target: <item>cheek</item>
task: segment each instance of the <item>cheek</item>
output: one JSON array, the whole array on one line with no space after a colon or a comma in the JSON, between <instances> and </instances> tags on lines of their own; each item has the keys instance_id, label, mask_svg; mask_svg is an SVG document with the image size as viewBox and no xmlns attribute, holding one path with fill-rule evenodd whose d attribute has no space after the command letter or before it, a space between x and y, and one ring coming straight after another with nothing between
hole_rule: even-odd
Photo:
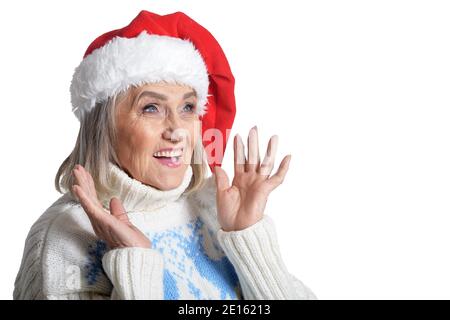
<instances>
[{"instance_id":1,"label":"cheek","mask_svg":"<svg viewBox=\"0 0 450 320\"><path fill-rule=\"evenodd\" d=\"M134 126L121 131L118 135L118 149L124 149L128 152L133 152L134 155L151 152L153 150L154 146L157 141L157 134L151 129L147 126L139 125Z\"/></svg>"},{"instance_id":2,"label":"cheek","mask_svg":"<svg viewBox=\"0 0 450 320\"><path fill-rule=\"evenodd\" d=\"M186 129L188 133L190 138L189 141L190 147L193 148L194 147L196 142L201 139L201 130L200 123L197 121L188 124L185 129Z\"/></svg>"},{"instance_id":3,"label":"cheek","mask_svg":"<svg viewBox=\"0 0 450 320\"><path fill-rule=\"evenodd\" d=\"M131 137L130 139L134 149L136 153L142 154L142 153L146 154L150 154L154 148L157 141L157 134L152 130L148 128L141 128L140 130L136 130L131 133Z\"/></svg>"}]
</instances>

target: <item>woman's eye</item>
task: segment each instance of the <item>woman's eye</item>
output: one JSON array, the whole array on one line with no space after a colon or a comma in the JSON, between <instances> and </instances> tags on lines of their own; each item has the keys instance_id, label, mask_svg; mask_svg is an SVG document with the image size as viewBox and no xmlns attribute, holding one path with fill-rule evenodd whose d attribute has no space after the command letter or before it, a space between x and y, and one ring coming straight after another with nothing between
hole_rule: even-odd
<instances>
[{"instance_id":1,"label":"woman's eye","mask_svg":"<svg viewBox=\"0 0 450 320\"><path fill-rule=\"evenodd\" d=\"M158 112L158 110L157 106L153 104L148 104L150 105L146 105L143 109L144 112L153 113Z\"/></svg>"},{"instance_id":2,"label":"woman's eye","mask_svg":"<svg viewBox=\"0 0 450 320\"><path fill-rule=\"evenodd\" d=\"M183 110L183 111L192 112L194 111L195 107L193 104L186 104Z\"/></svg>"}]
</instances>

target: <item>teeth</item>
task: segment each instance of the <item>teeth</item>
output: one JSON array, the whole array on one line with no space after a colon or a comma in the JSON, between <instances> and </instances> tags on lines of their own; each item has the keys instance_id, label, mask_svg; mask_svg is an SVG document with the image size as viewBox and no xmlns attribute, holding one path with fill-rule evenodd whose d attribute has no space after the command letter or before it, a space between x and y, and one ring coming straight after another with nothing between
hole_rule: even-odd
<instances>
[{"instance_id":1,"label":"teeth","mask_svg":"<svg viewBox=\"0 0 450 320\"><path fill-rule=\"evenodd\" d=\"M158 157L178 157L182 155L182 152L178 150L178 151L170 151L157 152L153 154L153 156Z\"/></svg>"}]
</instances>

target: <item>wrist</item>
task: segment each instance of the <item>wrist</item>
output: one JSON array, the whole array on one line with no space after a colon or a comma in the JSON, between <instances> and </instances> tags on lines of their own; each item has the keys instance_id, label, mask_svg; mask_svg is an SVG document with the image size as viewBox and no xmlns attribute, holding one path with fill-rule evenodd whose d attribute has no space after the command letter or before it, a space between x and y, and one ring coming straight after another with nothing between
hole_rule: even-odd
<instances>
[{"instance_id":1,"label":"wrist","mask_svg":"<svg viewBox=\"0 0 450 320\"><path fill-rule=\"evenodd\" d=\"M221 229L225 232L236 232L245 230L259 223L264 217L264 215L263 215L244 221L237 221L235 224L221 225Z\"/></svg>"}]
</instances>

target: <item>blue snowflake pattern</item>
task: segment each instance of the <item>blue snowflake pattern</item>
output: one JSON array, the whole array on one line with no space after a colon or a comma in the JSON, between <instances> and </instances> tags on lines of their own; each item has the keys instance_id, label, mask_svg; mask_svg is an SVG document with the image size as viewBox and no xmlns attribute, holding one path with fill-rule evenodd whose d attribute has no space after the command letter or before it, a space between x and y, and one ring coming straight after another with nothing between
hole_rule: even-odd
<instances>
[{"instance_id":1,"label":"blue snowflake pattern","mask_svg":"<svg viewBox=\"0 0 450 320\"><path fill-rule=\"evenodd\" d=\"M88 247L88 256L89 262L85 265L86 273L86 277L89 285L93 285L97 282L98 276L104 272L102 264L102 259L107 249L107 243L102 240L96 240L94 244L90 244Z\"/></svg>"},{"instance_id":2,"label":"blue snowflake pattern","mask_svg":"<svg viewBox=\"0 0 450 320\"><path fill-rule=\"evenodd\" d=\"M180 289L180 285L187 286L188 293L197 299L209 299L207 293L202 290L203 288L193 281L193 275L195 274L203 279L201 282L207 282L214 286L218 291L220 295L219 299L240 299L240 289L237 275L232 264L224 254L221 258L215 259L211 258L204 246L205 245L204 232L204 224L202 220L196 219L195 221L183 226L157 233L152 236L146 234L150 239L154 248L161 252L164 256L165 261L164 280L164 299L171 300L182 299ZM221 251L220 247L213 241L208 244L215 251ZM210 237L209 241L211 241L212 235L208 229L207 231ZM172 266L169 269L168 264Z\"/></svg>"}]
</instances>

